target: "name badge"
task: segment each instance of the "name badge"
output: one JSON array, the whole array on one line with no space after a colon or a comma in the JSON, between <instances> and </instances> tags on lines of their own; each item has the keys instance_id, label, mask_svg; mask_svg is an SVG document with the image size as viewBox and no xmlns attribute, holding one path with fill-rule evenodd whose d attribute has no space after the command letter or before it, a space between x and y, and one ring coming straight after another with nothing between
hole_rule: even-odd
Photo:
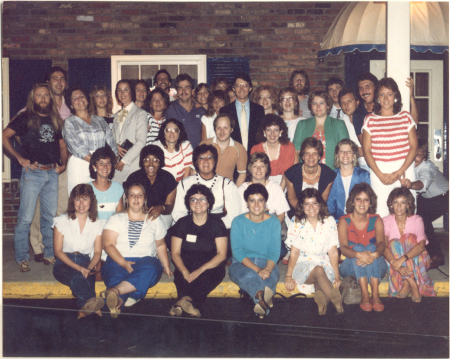
<instances>
[{"instance_id":1,"label":"name badge","mask_svg":"<svg viewBox=\"0 0 450 359\"><path fill-rule=\"evenodd\" d=\"M194 243L196 242L197 236L195 235L188 234L186 237L186 241L189 242Z\"/></svg>"}]
</instances>

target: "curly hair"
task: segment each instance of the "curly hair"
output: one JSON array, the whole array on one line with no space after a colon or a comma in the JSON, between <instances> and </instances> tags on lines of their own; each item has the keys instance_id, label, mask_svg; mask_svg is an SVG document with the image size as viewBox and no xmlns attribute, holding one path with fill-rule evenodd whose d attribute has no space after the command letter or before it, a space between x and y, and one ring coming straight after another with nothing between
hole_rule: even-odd
<instances>
[{"instance_id":1,"label":"curly hair","mask_svg":"<svg viewBox=\"0 0 450 359\"><path fill-rule=\"evenodd\" d=\"M208 210L212 210L213 207L215 202L215 198L212 192L209 188L202 184L193 184L188 190L185 196L184 201L186 207L189 213L191 212L190 207L190 199L193 195L197 194L201 194L205 196L207 198L208 206Z\"/></svg>"},{"instance_id":2,"label":"curly hair","mask_svg":"<svg viewBox=\"0 0 450 359\"><path fill-rule=\"evenodd\" d=\"M378 85L377 100L374 99L375 103L374 107L373 112L378 115L381 115L381 105L379 100L379 96L380 92L383 87L388 89L394 92L395 96L395 101L393 106L393 110L394 114L396 114L400 112L402 108L402 98L397 84L394 79L390 78L384 78L379 81Z\"/></svg>"},{"instance_id":3,"label":"curly hair","mask_svg":"<svg viewBox=\"0 0 450 359\"><path fill-rule=\"evenodd\" d=\"M283 88L280 92L278 96L278 113L280 116L283 115L282 103L282 99L284 95L288 94L292 94L293 95L295 104L294 105L294 115L299 115L299 104L298 97L296 92L293 88L289 87L285 88Z\"/></svg>"},{"instance_id":4,"label":"curly hair","mask_svg":"<svg viewBox=\"0 0 450 359\"><path fill-rule=\"evenodd\" d=\"M244 192L244 198L245 202L248 202L249 196L257 194L261 194L264 198L267 203L268 197L269 199L269 194L267 190L263 184L259 183L254 183L256 184L250 184L246 190Z\"/></svg>"},{"instance_id":5,"label":"curly hair","mask_svg":"<svg viewBox=\"0 0 450 359\"><path fill-rule=\"evenodd\" d=\"M289 85L289 87L294 87L293 85L294 79L298 74L302 75L305 79L305 86L303 92L305 94L307 94L309 92L310 88L310 83L309 78L305 70L294 70L291 75Z\"/></svg>"},{"instance_id":6,"label":"curly hair","mask_svg":"<svg viewBox=\"0 0 450 359\"><path fill-rule=\"evenodd\" d=\"M251 97L251 101L258 104L261 98L261 92L264 91L268 91L270 95L272 103L272 110L277 110L278 108L278 97L277 92L273 86L267 85L262 85L258 87L257 87L255 91L252 93Z\"/></svg>"},{"instance_id":7,"label":"curly hair","mask_svg":"<svg viewBox=\"0 0 450 359\"><path fill-rule=\"evenodd\" d=\"M96 94L100 91L104 92L107 98L106 111L109 116L112 113L113 101L112 97L111 92L107 87L103 86L94 86L91 90L89 94L89 113L96 115L98 115L97 111L97 107L95 103L95 98Z\"/></svg>"},{"instance_id":8,"label":"curly hair","mask_svg":"<svg viewBox=\"0 0 450 359\"><path fill-rule=\"evenodd\" d=\"M230 102L229 96L228 95L225 91L221 90L215 90L211 93L213 94L212 99L213 103L216 99L220 99L224 101L224 106L228 105Z\"/></svg>"},{"instance_id":9,"label":"curly hair","mask_svg":"<svg viewBox=\"0 0 450 359\"><path fill-rule=\"evenodd\" d=\"M414 215L415 211L415 203L414 198L410 190L405 187L400 187L392 190L388 197L387 204L389 208L389 212L392 214L394 213L393 204L394 200L395 200L400 197L404 197L406 199L407 203L406 213L408 217Z\"/></svg>"},{"instance_id":10,"label":"curly hair","mask_svg":"<svg viewBox=\"0 0 450 359\"><path fill-rule=\"evenodd\" d=\"M90 101L90 97L86 90L82 88L79 84L76 84L72 86L65 92L64 97L65 102L67 107L69 108L71 113L75 115L76 112L72 105L72 96L73 92L77 91L81 91L85 97L87 102L88 102L88 107L89 109Z\"/></svg>"},{"instance_id":11,"label":"curly hair","mask_svg":"<svg viewBox=\"0 0 450 359\"><path fill-rule=\"evenodd\" d=\"M146 102L147 101L149 105L149 111L153 116L155 112L154 112L153 108L150 106L153 96L157 93L161 95L165 103L166 109L170 104L170 98L168 94L165 91L158 87L156 87L148 94Z\"/></svg>"},{"instance_id":12,"label":"curly hair","mask_svg":"<svg viewBox=\"0 0 450 359\"><path fill-rule=\"evenodd\" d=\"M264 135L264 131L269 127L274 126L278 126L280 131L282 131L280 136L279 141L281 145L286 145L289 143L288 130L287 126L284 120L280 116L273 114L266 114L263 118L259 126L257 131L256 136L257 143L266 142L267 139Z\"/></svg>"},{"instance_id":13,"label":"curly hair","mask_svg":"<svg viewBox=\"0 0 450 359\"><path fill-rule=\"evenodd\" d=\"M323 199L319 191L314 188L307 188L301 192L299 198L297 205L295 209L295 222L299 222L303 220L306 220L307 216L304 210L303 205L306 200L311 198L315 198L319 205L318 219L322 224L326 218L329 217L329 214L326 203Z\"/></svg>"},{"instance_id":14,"label":"curly hair","mask_svg":"<svg viewBox=\"0 0 450 359\"><path fill-rule=\"evenodd\" d=\"M323 154L323 145L321 141L313 137L308 137L302 142L300 150L299 157L303 160L304 155L307 148L311 148L315 149L318 153L319 159L322 158Z\"/></svg>"},{"instance_id":15,"label":"curly hair","mask_svg":"<svg viewBox=\"0 0 450 359\"><path fill-rule=\"evenodd\" d=\"M314 100L315 97L319 97L325 100L327 107L327 115L329 115L331 111L331 109L333 105L333 101L330 95L326 92L322 90L312 91L308 98L308 108L313 115L312 106L312 104Z\"/></svg>"},{"instance_id":16,"label":"curly hair","mask_svg":"<svg viewBox=\"0 0 450 359\"><path fill-rule=\"evenodd\" d=\"M90 199L90 206L88 212L88 216L91 221L95 222L98 216L97 200L92 187L90 184L79 184L73 188L70 194L68 202L68 207L67 214L70 219L75 220L76 218L76 214L75 207L74 203L76 199L80 198L84 198L86 197Z\"/></svg>"},{"instance_id":17,"label":"curly hair","mask_svg":"<svg viewBox=\"0 0 450 359\"><path fill-rule=\"evenodd\" d=\"M179 131L179 137L175 146L175 151L179 151L180 149L181 143L188 140L187 133L182 123L178 120L174 118L166 120L162 125L161 125L158 136L157 141L158 139L167 150L168 146L165 137L165 130L168 124L172 123L176 125L178 127Z\"/></svg>"},{"instance_id":18,"label":"curly hair","mask_svg":"<svg viewBox=\"0 0 450 359\"><path fill-rule=\"evenodd\" d=\"M158 173L162 171L163 167L165 167L165 159L164 152L159 146L155 145L148 145L143 147L140 153L139 162L140 169L144 167L144 160L147 156L152 155L158 159L159 159L159 168Z\"/></svg>"},{"instance_id":19,"label":"curly hair","mask_svg":"<svg viewBox=\"0 0 450 359\"><path fill-rule=\"evenodd\" d=\"M248 161L247 170L247 181L252 181L252 175L251 171L252 167L255 162L259 161L263 162L266 166L267 170L267 172L265 176L265 180L269 178L271 173L270 160L268 156L263 152L254 152L250 157Z\"/></svg>"},{"instance_id":20,"label":"curly hair","mask_svg":"<svg viewBox=\"0 0 450 359\"><path fill-rule=\"evenodd\" d=\"M116 157L114 153L107 143L106 146L98 149L93 153L90 159L89 168L90 177L95 180L97 177L97 173L94 167L100 159L109 159L111 162L111 172L108 176L108 180L109 178L111 181L114 176L115 172Z\"/></svg>"},{"instance_id":21,"label":"curly hair","mask_svg":"<svg viewBox=\"0 0 450 359\"><path fill-rule=\"evenodd\" d=\"M368 213L375 214L377 209L377 196L369 184L364 182L355 185L351 191L348 198L346 202L346 212L349 214L354 212L354 203L356 196L363 192L368 196L370 201L370 205Z\"/></svg>"},{"instance_id":22,"label":"curly hair","mask_svg":"<svg viewBox=\"0 0 450 359\"><path fill-rule=\"evenodd\" d=\"M225 77L217 77L213 82L211 86L211 89L214 91L218 90L216 88L220 83L224 83L226 86L226 87L230 86L230 84L229 80Z\"/></svg>"},{"instance_id":23,"label":"curly hair","mask_svg":"<svg viewBox=\"0 0 450 359\"><path fill-rule=\"evenodd\" d=\"M357 160L358 148L357 144L355 144L352 140L345 138L347 139L343 139L336 145L335 149L334 164L335 169L340 167L339 153L341 145L350 145L353 153L353 156L352 163L355 168L358 164Z\"/></svg>"},{"instance_id":24,"label":"curly hair","mask_svg":"<svg viewBox=\"0 0 450 359\"><path fill-rule=\"evenodd\" d=\"M213 157L215 164L214 162L213 172L216 173L216 169L218 161L218 153L216 148L212 145L203 144L196 147L193 152L193 164L197 173L199 173L198 160L199 157L209 151L210 151Z\"/></svg>"},{"instance_id":25,"label":"curly hair","mask_svg":"<svg viewBox=\"0 0 450 359\"><path fill-rule=\"evenodd\" d=\"M144 204L142 209L142 213L146 213L148 212L147 201L147 196L146 191L142 184L135 182L124 188L125 192L125 201L124 210L123 208L122 212L128 212L129 205L128 200L129 194L132 187L138 187L142 190L144 197Z\"/></svg>"}]
</instances>

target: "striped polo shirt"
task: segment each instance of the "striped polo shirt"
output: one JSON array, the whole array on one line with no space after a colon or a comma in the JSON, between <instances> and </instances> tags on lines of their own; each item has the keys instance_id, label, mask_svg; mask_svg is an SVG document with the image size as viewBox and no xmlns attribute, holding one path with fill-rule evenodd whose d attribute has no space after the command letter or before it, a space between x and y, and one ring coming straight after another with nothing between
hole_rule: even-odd
<instances>
[{"instance_id":1,"label":"striped polo shirt","mask_svg":"<svg viewBox=\"0 0 450 359\"><path fill-rule=\"evenodd\" d=\"M387 162L391 162L400 160L404 160L407 156L410 149L409 138L409 132L415 124L409 112L405 111L401 111L401 112L392 116L385 117L374 114L373 113L366 116L364 123L363 130L365 130L371 135L372 153L375 161Z\"/></svg>"}]
</instances>

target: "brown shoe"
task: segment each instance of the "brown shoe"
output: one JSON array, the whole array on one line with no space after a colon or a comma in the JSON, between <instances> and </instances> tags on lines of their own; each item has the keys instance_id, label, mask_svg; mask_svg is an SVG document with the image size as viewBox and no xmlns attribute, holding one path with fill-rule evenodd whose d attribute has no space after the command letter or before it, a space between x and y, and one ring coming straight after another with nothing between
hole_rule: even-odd
<instances>
[{"instance_id":1,"label":"brown shoe","mask_svg":"<svg viewBox=\"0 0 450 359\"><path fill-rule=\"evenodd\" d=\"M44 260L44 254L42 253L38 253L40 254L35 254L34 257L34 261L37 262L43 262Z\"/></svg>"},{"instance_id":2,"label":"brown shoe","mask_svg":"<svg viewBox=\"0 0 450 359\"><path fill-rule=\"evenodd\" d=\"M431 257L431 262L429 270L430 269L434 269L439 267L445 264L445 259L443 255L439 254L437 255L433 255L435 256Z\"/></svg>"},{"instance_id":3,"label":"brown shoe","mask_svg":"<svg viewBox=\"0 0 450 359\"><path fill-rule=\"evenodd\" d=\"M53 257L51 258L43 258L44 265L54 265L56 261L57 260Z\"/></svg>"}]
</instances>

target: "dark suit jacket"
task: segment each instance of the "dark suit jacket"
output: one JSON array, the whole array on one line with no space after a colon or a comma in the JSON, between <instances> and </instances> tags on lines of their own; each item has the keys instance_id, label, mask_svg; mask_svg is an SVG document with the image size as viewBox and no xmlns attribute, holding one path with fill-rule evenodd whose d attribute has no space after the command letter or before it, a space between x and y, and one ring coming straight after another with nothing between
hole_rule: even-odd
<instances>
[{"instance_id":1,"label":"dark suit jacket","mask_svg":"<svg viewBox=\"0 0 450 359\"><path fill-rule=\"evenodd\" d=\"M256 143L256 134L263 117L265 116L265 112L263 107L257 104L250 101L250 118L248 126L248 154L250 154L251 149ZM235 102L221 108L219 113L226 113L234 118L236 122L236 126L231 134L231 138L236 141L242 144L242 140L240 128L239 124L238 119Z\"/></svg>"}]
</instances>

